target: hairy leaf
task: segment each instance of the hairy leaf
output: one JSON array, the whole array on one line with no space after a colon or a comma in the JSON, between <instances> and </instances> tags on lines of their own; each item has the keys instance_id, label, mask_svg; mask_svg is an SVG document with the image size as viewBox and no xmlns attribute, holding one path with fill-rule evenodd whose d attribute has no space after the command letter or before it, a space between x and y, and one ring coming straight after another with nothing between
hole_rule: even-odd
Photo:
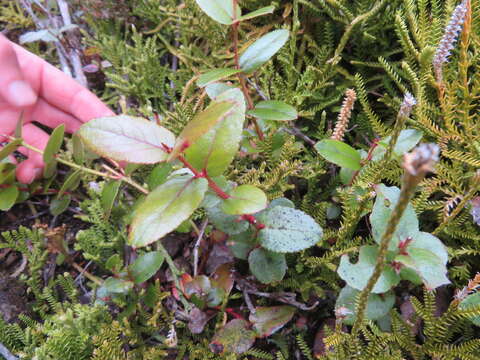
<instances>
[{"instance_id":1,"label":"hairy leaf","mask_svg":"<svg viewBox=\"0 0 480 360\"><path fill-rule=\"evenodd\" d=\"M314 245L321 240L323 233L322 229L310 216L299 210L282 206L276 206L261 213L258 217L258 221L266 226L259 233L258 238L262 246L272 251L284 253L289 252L295 252L303 250Z\"/></svg>"}]
</instances>

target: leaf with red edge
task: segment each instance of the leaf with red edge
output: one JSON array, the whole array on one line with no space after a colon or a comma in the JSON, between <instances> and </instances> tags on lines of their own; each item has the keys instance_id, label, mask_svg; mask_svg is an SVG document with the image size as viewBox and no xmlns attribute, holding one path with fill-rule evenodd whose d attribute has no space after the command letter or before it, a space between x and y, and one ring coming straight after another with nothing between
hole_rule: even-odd
<instances>
[{"instance_id":1,"label":"leaf with red edge","mask_svg":"<svg viewBox=\"0 0 480 360\"><path fill-rule=\"evenodd\" d=\"M179 135L167 161L171 161L173 160L190 146L192 145L218 123L231 113L232 108L234 107L235 103L231 101L224 101L213 103L203 111L197 114L185 127Z\"/></svg>"},{"instance_id":2,"label":"leaf with red edge","mask_svg":"<svg viewBox=\"0 0 480 360\"><path fill-rule=\"evenodd\" d=\"M253 322L253 327L257 332L260 337L266 337L271 335L282 328L286 323L290 321L295 313L295 308L290 306L276 306L272 307L257 307L255 313L250 315L249 319L252 324Z\"/></svg>"}]
</instances>

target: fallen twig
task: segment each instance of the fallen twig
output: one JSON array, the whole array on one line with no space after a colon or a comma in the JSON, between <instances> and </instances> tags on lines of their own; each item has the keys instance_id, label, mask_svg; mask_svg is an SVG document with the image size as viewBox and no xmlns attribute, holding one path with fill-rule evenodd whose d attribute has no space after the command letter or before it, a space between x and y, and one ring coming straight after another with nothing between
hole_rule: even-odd
<instances>
[{"instance_id":1,"label":"fallen twig","mask_svg":"<svg viewBox=\"0 0 480 360\"><path fill-rule=\"evenodd\" d=\"M6 360L18 360L18 358L12 354L11 353L1 342L0 344L0 355L2 355L5 359Z\"/></svg>"}]
</instances>

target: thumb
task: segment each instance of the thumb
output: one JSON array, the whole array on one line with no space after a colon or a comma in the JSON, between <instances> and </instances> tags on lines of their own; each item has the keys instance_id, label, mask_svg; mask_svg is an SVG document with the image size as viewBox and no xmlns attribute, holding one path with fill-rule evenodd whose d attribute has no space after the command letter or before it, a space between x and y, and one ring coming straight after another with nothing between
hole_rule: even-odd
<instances>
[{"instance_id":1,"label":"thumb","mask_svg":"<svg viewBox=\"0 0 480 360\"><path fill-rule=\"evenodd\" d=\"M32 88L29 83L25 81L18 62L12 43L2 35L0 35L0 85L0 96L13 107L21 108L33 105L37 99L37 95Z\"/></svg>"}]
</instances>

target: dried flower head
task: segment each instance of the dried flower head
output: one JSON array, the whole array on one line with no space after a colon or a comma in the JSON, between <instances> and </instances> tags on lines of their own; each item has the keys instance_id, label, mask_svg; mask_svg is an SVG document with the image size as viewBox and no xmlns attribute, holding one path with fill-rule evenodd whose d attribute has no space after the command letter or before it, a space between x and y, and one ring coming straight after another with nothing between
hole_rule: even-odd
<instances>
[{"instance_id":1,"label":"dried flower head","mask_svg":"<svg viewBox=\"0 0 480 360\"><path fill-rule=\"evenodd\" d=\"M338 118L333 134L331 137L331 139L342 141L350 119L356 98L357 98L356 93L353 89L348 89L340 112Z\"/></svg>"},{"instance_id":2,"label":"dried flower head","mask_svg":"<svg viewBox=\"0 0 480 360\"><path fill-rule=\"evenodd\" d=\"M439 146L435 144L422 144L417 147L411 152L404 155L404 159L403 166L406 171L412 175L415 176L426 173L432 171L435 164L439 160L439 156L440 150Z\"/></svg>"},{"instance_id":3,"label":"dried flower head","mask_svg":"<svg viewBox=\"0 0 480 360\"><path fill-rule=\"evenodd\" d=\"M462 30L465 19L468 9L468 0L463 0L462 3L457 6L453 12L450 20L447 26L446 26L444 34L438 46L433 60L433 64L436 76L438 81L441 81L442 77L442 68L443 64L447 62L452 50L454 49L454 45L459 35Z\"/></svg>"},{"instance_id":4,"label":"dried flower head","mask_svg":"<svg viewBox=\"0 0 480 360\"><path fill-rule=\"evenodd\" d=\"M416 99L413 96L413 95L408 92L404 95L404 98L399 111L399 116L407 118L409 117L413 109L413 108L417 103Z\"/></svg>"}]
</instances>

